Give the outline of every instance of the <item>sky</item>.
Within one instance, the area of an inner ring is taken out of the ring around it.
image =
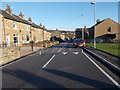
[[[33,22],[39,25],[41,23],[46,26],[46,28],[50,30],[52,29],[56,29],[69,31],[73,31],[77,28],[80,28],[84,26],[91,27],[93,24],[94,26],[94,5],[90,4],[90,2],[2,2],[2,10],[5,10],[7,4],[11,6],[13,13],[13,14],[18,15],[21,11],[25,16],[26,21],[29,18],[27,17],[31,17]],[[96,2],[96,20],[98,19],[103,20],[107,18],[110,18],[115,21],[118,22],[118,2]],[[83,13],[83,18],[82,16]]]

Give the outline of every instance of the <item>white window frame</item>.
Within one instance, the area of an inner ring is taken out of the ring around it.
[[[27,24],[26,26],[26,30],[29,30],[29,26]]]
[[[13,29],[18,29],[17,24],[16,22],[13,22]]]

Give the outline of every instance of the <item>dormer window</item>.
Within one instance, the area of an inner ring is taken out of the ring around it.
[[[17,23],[13,22],[13,28],[15,29],[19,29],[17,27]]]
[[[107,31],[110,32],[111,32],[111,27],[108,27]]]

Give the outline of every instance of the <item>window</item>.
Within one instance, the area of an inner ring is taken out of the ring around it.
[[[26,29],[27,31],[29,26],[27,25],[26,25]]]
[[[24,40],[24,35],[22,33],[22,40]]]
[[[14,43],[18,43],[18,34],[14,34],[13,36],[14,40]]]
[[[13,28],[16,29],[17,29],[17,23],[13,22]]]
[[[29,35],[26,35],[26,40],[29,41]]]
[[[107,31],[108,29],[108,32],[111,32],[111,27],[108,27]]]

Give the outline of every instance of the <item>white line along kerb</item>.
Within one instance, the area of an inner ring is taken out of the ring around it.
[[[53,57],[41,68],[45,68],[52,60],[56,55],[51,56]]]
[[[82,51],[82,52],[94,65],[107,77],[119,88],[120,88],[120,86],[118,82],[116,81],[108,74],[99,66],[90,58],[87,54]]]
[[[118,69],[119,71],[120,69],[120,68],[110,62],[103,58],[99,56],[93,52],[87,49],[85,50],[87,50],[91,53],[97,56],[102,59],[102,60],[106,62],[112,66]]]

